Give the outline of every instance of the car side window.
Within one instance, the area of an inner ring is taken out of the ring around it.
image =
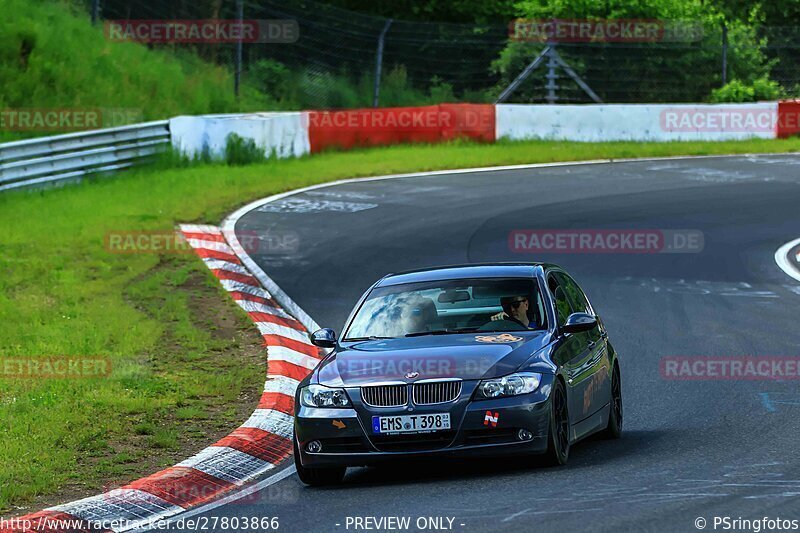
[[[575,312],[581,312],[590,314],[594,314],[586,296],[574,280],[568,275],[559,272],[555,274],[560,286],[563,287],[564,291],[574,313]]]
[[[565,324],[568,317],[572,312],[571,307],[564,289],[560,285],[557,279],[552,274],[548,278],[548,287],[553,297],[556,314],[557,325],[561,327]]]

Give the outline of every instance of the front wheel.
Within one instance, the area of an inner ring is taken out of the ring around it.
[[[563,383],[558,379],[556,379],[553,389],[551,401],[551,414],[550,427],[548,441],[548,448],[544,458],[547,465],[554,466],[560,466],[565,465],[568,461],[570,448],[569,429],[570,428],[566,392]]]
[[[299,479],[305,484],[311,486],[327,486],[339,484],[344,478],[346,471],[346,467],[336,467],[312,468],[304,467],[301,462],[296,437],[293,436],[294,462]]]
[[[610,439],[618,439],[622,436],[623,416],[623,412],[620,375],[619,366],[615,364],[612,377],[609,420],[608,425],[601,435],[605,438]]]

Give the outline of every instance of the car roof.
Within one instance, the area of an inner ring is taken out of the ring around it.
[[[377,283],[376,287],[388,286],[416,282],[462,279],[483,278],[531,278],[535,276],[538,269],[555,266],[547,263],[531,262],[527,263],[498,263],[455,265],[409,271],[387,275]]]

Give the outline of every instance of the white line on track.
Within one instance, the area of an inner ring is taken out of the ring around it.
[[[777,264],[784,272],[795,280],[800,281],[800,271],[798,268],[788,256],[789,252],[794,248],[800,244],[800,237],[783,245],[776,251],[774,257]]]

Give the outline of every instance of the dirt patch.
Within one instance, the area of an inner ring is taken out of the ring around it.
[[[259,332],[246,315],[224,291],[201,263],[171,258],[161,261],[143,276],[132,282],[160,285],[163,278],[171,297],[185,298],[190,323],[210,335],[209,352],[186,361],[184,343],[173,334],[172,324],[166,321],[164,332],[151,358],[154,371],[168,379],[174,379],[177,388],[184,380],[201,382],[232,369],[245,370],[239,393],[234,400],[222,398],[218,395],[194,395],[185,399],[178,398],[173,406],[145,416],[134,414],[127,417],[128,424],[124,431],[104,437],[108,444],[80,457],[74,469],[76,480],[63,485],[47,495],[37,496],[29,505],[14,508],[13,515],[27,514],[47,507],[87,497],[118,487],[184,460],[228,434],[249,417],[260,399],[266,372],[266,350]],[[159,301],[159,295],[144,297],[126,293],[126,301],[137,310],[150,314],[167,300]],[[180,273],[181,282],[170,286],[176,271]]]

